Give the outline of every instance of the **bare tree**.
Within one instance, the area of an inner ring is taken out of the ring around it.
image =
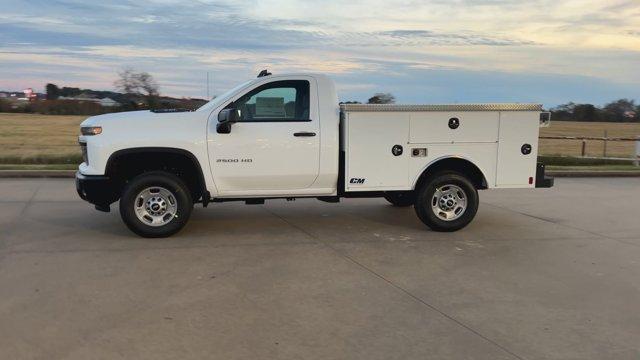
[[[159,95],[159,86],[152,76],[146,72],[137,72],[131,68],[126,68],[118,72],[119,79],[114,84],[117,89],[123,93],[140,96],[145,98],[149,106],[154,106]]]
[[[391,104],[395,103],[395,97],[390,93],[375,93],[374,96],[368,99],[368,104]]]

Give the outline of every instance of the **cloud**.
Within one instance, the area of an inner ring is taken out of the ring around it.
[[[406,44],[407,40],[413,44],[453,45],[493,45],[497,46],[510,45],[534,45],[536,42],[530,41],[495,37],[470,33],[442,33],[426,30],[392,30],[375,33],[382,37],[401,41],[401,44]]]
[[[14,2],[0,14],[0,88],[12,89],[30,86],[41,90],[46,82],[53,81],[66,85],[110,89],[118,69],[129,66],[150,72],[158,79],[164,93],[181,96],[203,96],[205,73],[213,75],[215,92],[220,92],[268,67],[275,72],[310,71],[326,73],[335,76],[343,97],[365,99],[371,91],[394,91],[400,101],[479,101],[483,99],[510,100],[514,97],[548,99],[551,93],[557,102],[602,96],[605,102],[613,94],[629,92],[626,97],[637,96],[633,89],[640,81],[640,76],[635,69],[640,61],[640,3],[634,0],[541,0],[529,1],[503,0],[411,1],[379,0],[344,2],[333,0],[318,2],[274,0],[259,2],[244,0],[203,0],[187,2],[174,0],[91,2],[76,0],[33,0],[26,2]],[[428,99],[419,98],[416,94],[430,94]],[[521,84],[532,93],[517,90]]]

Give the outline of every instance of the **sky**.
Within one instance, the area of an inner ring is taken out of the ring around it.
[[[402,103],[539,102],[549,107],[572,101],[601,105],[617,98],[640,99],[640,0],[465,0],[283,1],[162,0],[140,1],[32,0],[28,1],[0,0],[0,90],[19,90],[29,87],[42,92],[46,83],[103,90],[113,90],[118,71],[128,68],[149,72],[156,78],[164,95],[205,98],[207,94],[206,73],[210,74],[210,95],[219,94],[266,68],[274,73],[297,72],[316,72],[330,75],[336,82],[340,99],[364,101],[376,92],[390,92]]]

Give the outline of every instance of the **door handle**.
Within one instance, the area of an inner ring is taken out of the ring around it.
[[[316,133],[314,132],[297,132],[293,134],[293,135],[297,137],[311,137],[316,136]]]

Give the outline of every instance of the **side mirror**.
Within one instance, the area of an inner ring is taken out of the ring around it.
[[[218,112],[218,117],[217,132],[222,134],[226,134],[230,133],[232,124],[240,120],[241,116],[240,110],[236,109],[225,109]]]

